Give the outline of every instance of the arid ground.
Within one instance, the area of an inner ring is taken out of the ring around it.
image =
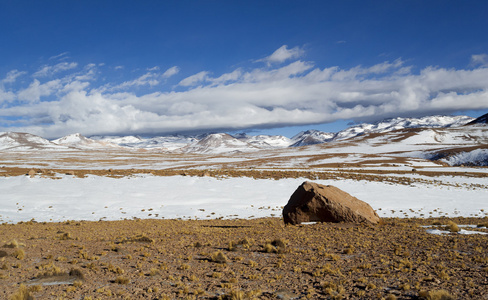
[[[28,222],[1,225],[0,276],[1,298],[6,299],[27,292],[37,299],[218,299],[415,299],[421,296],[427,299],[452,299],[435,297],[443,295],[459,299],[483,299],[488,292],[488,241],[485,235],[477,234],[464,235],[452,232],[441,235],[428,233],[425,224],[448,231],[456,231],[454,223],[477,225],[471,230],[487,233],[488,218],[428,219],[384,219],[384,224],[376,226],[320,223],[311,225],[285,226],[279,217],[249,220],[130,220],[122,221],[43,223]]]

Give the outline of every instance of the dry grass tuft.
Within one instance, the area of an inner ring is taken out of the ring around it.
[[[460,229],[457,224],[452,221],[449,221],[447,225],[447,229],[451,232],[456,233],[460,231]]]
[[[136,242],[153,243],[155,242],[154,239],[151,238],[146,236],[147,235],[141,235],[136,237],[135,237],[131,239],[131,241]]]
[[[20,260],[24,259],[25,257],[25,252],[24,250],[19,248],[20,249],[16,249],[15,252],[11,255],[14,257]]]
[[[228,262],[228,258],[225,255],[225,254],[220,251],[216,251],[218,252],[214,252],[211,256],[211,261],[218,263],[226,263]]]
[[[54,265],[54,263],[50,263],[52,264],[44,265],[43,265],[38,268],[42,271],[35,276],[35,278],[44,278],[58,276],[67,275],[67,273],[63,271],[62,270],[62,269]]]
[[[21,284],[19,288],[10,298],[10,300],[33,300],[34,298],[31,292],[24,284]]]
[[[72,268],[69,272],[68,276],[76,277],[80,279],[84,279],[84,275],[80,269],[76,268]]]
[[[115,279],[115,283],[122,284],[128,284],[130,282],[129,278],[128,278],[124,276],[119,276]]]
[[[219,298],[217,299],[224,300],[242,300],[247,299],[245,293],[241,291],[236,291],[234,290],[229,293],[224,295],[219,296]]]
[[[422,291],[419,292],[419,297],[420,297],[427,300],[453,300],[456,298],[455,297],[451,295],[448,291],[444,290],[440,289],[442,290]]]
[[[18,248],[22,245],[20,244],[19,244],[15,239],[3,245],[4,248]]]

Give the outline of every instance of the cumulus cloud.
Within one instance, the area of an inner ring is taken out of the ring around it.
[[[62,87],[60,80],[54,80],[41,84],[39,80],[35,79],[27,88],[19,91],[17,97],[20,101],[35,102],[40,101],[41,97],[53,95],[52,94],[56,91]]]
[[[178,75],[179,68],[173,67],[162,73],[150,71],[132,80],[108,86],[95,86],[100,70],[95,66],[86,66],[82,71],[53,80],[43,80],[36,78],[25,87],[7,92],[0,90],[0,103],[11,103],[0,107],[0,122],[14,118],[22,118],[23,123],[15,128],[16,131],[25,131],[51,138],[77,132],[87,135],[110,134],[158,134],[197,131],[229,130],[324,123],[340,120],[370,121],[390,117],[412,115],[446,114],[461,110],[488,109],[488,68],[480,67],[469,69],[448,69],[436,67],[427,67],[415,72],[400,59],[391,62],[385,61],[372,66],[357,66],[347,69],[336,66],[321,67],[306,61],[290,59],[289,63],[273,67],[267,66],[247,69],[242,67],[213,77],[208,70],[180,79],[177,89],[168,87],[164,90],[164,77]],[[148,92],[141,92],[140,86],[149,87],[153,84],[153,88]],[[0,131],[13,130],[12,127],[0,127]]]

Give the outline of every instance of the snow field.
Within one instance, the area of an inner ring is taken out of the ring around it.
[[[114,220],[138,218],[177,218],[188,219],[277,217],[281,216],[282,208],[295,190],[305,179],[289,179],[273,180],[269,179],[193,177],[183,176],[161,177],[149,175],[140,175],[117,179],[90,175],[85,178],[78,178],[67,175],[60,175],[61,179],[56,179],[22,176],[0,178],[0,222],[14,223],[34,219],[38,221],[95,220]],[[470,189],[463,185],[468,179],[462,178],[444,178],[450,182],[457,181],[462,185],[458,187],[416,183],[413,187],[388,183],[347,180],[316,180],[319,184],[333,185],[368,203],[376,210],[380,217],[408,217],[471,216],[482,217],[488,214],[488,189]],[[488,179],[478,178],[477,182],[487,185]]]

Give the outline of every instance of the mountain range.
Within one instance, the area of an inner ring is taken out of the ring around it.
[[[316,130],[309,130],[301,132],[290,138],[278,135],[263,135],[251,136],[244,133],[232,135],[224,133],[212,133],[195,136],[176,135],[144,138],[132,136],[118,137],[92,136],[91,140],[110,143],[120,146],[137,148],[152,149],[158,148],[162,150],[189,153],[219,153],[237,151],[254,151],[262,149],[272,149],[303,146],[330,142],[347,139],[368,133],[379,133],[408,128],[437,128],[461,126],[476,119],[465,116],[429,116],[421,118],[399,118],[389,119],[374,123],[364,123],[352,126],[336,133],[324,132]],[[79,137],[81,145],[87,145],[87,140],[80,138],[78,134],[62,138],[71,141],[70,144],[59,140],[52,141],[60,145],[76,147],[74,140]]]
[[[475,119],[465,116],[431,116],[420,118],[393,118],[374,123],[364,123],[352,126],[336,133],[324,132],[316,130],[309,130],[301,132],[291,138],[280,136],[261,135],[251,136],[244,133],[232,135],[225,133],[213,133],[194,136],[175,135],[155,137],[121,136],[99,136],[85,137],[78,133],[73,134],[57,139],[49,141],[38,136],[27,133],[5,132],[0,134],[0,151],[59,150],[71,151],[82,150],[86,151],[103,149],[122,150],[135,150],[154,151],[179,154],[198,154],[215,155],[237,153],[250,153],[267,150],[294,149],[292,148],[321,144],[336,148],[355,143],[377,147],[378,141],[397,147],[396,151],[403,151],[414,143],[418,146],[414,150],[421,152],[408,154],[410,155],[433,160],[438,159],[446,159],[468,147],[481,152],[481,162],[476,165],[483,165],[484,155],[488,156],[486,146],[488,137],[487,114]],[[408,146],[402,141],[408,141]],[[476,160],[480,160],[478,154]]]

